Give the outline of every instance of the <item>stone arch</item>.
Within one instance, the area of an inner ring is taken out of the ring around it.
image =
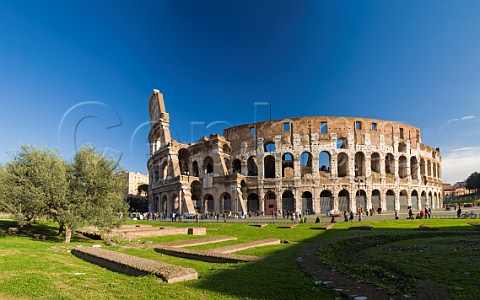
[[[355,196],[356,204],[356,208],[357,212],[360,212],[361,207],[362,208],[364,213],[367,208],[367,205],[366,192],[362,189],[359,190],[358,189]]]
[[[295,212],[296,210],[295,199],[293,194],[292,191],[288,190],[282,194],[282,208],[287,212]]]
[[[228,193],[224,193],[221,195],[222,203],[222,207],[224,212],[232,211],[232,199],[230,194]]]
[[[379,190],[378,189],[374,189],[372,192],[371,200],[371,204],[373,209],[376,210],[380,207],[381,207],[381,194]]]
[[[303,192],[301,197],[302,199],[302,209],[303,213],[308,215],[313,214],[314,214],[313,199],[312,193],[310,191],[307,191]]]
[[[330,171],[331,157],[330,153],[327,151],[321,151],[319,155],[319,171],[324,172],[328,172]]]
[[[199,177],[199,172],[198,163],[197,161],[193,161],[192,164],[192,174],[190,175],[197,177]]]
[[[345,153],[340,153],[338,154],[337,165],[337,173],[338,177],[346,177],[348,174],[348,155]]]
[[[425,167],[426,169],[425,161],[422,157],[420,160],[420,173],[422,177],[426,175],[426,172]]]
[[[408,192],[405,190],[401,190],[399,194],[399,210],[401,211],[405,211],[407,210],[409,205],[408,204]]]
[[[250,156],[247,160],[247,176],[258,176],[258,169],[257,165],[256,158],[255,156]]]
[[[328,190],[323,190],[320,194],[320,213],[325,214],[329,211],[333,210],[334,206],[332,194],[332,192]]]
[[[414,156],[412,156],[410,160],[410,170],[411,178],[415,180],[418,180],[418,162],[416,157]]]
[[[427,205],[429,208],[433,208],[433,195],[431,191],[428,194],[427,201]]]
[[[365,156],[363,152],[357,152],[355,155],[355,176],[366,176],[365,161],[366,161]]]
[[[192,182],[190,186],[191,197],[193,204],[194,207],[196,211],[200,211],[202,207],[202,200],[201,202],[202,196],[202,185],[200,181],[196,180]]]
[[[274,142],[272,141],[267,141],[269,140],[265,141],[264,146],[264,151],[267,152],[275,152],[276,148]]]
[[[371,171],[380,174],[381,172],[381,159],[379,153],[375,152],[371,154]]]
[[[431,177],[432,173],[431,175],[431,163],[428,159],[427,164],[427,176],[430,177]]]
[[[241,173],[241,160],[239,159],[234,159],[232,162],[232,172],[235,173]]]
[[[290,153],[286,153],[282,155],[282,177],[293,177],[294,175],[294,159],[292,154]]]
[[[389,211],[394,211],[395,209],[395,193],[393,190],[389,189],[386,193],[386,210]]]
[[[344,189],[340,191],[338,195],[338,210],[342,212],[344,211],[348,211],[347,212],[351,210],[350,205],[350,195],[348,191]]]
[[[300,156],[300,167],[301,175],[302,177],[308,174],[312,174],[312,155],[310,152],[304,151]]]
[[[275,158],[271,155],[266,155],[264,159],[264,178],[275,178]]]
[[[265,214],[268,215],[272,215],[272,213],[277,211],[277,207],[276,196],[275,192],[271,191],[268,191],[265,195],[264,199]]]
[[[432,177],[436,178],[437,177],[436,170],[437,172],[436,163],[432,163]]]
[[[255,193],[250,193],[247,198],[247,211],[250,212],[255,212],[259,211],[259,199],[257,194]]]
[[[388,174],[394,175],[395,170],[394,165],[394,158],[393,154],[389,153],[387,153],[387,155],[385,157],[385,173]]]
[[[203,199],[204,199],[204,205],[203,205],[205,213],[206,212],[214,212],[214,197],[210,194],[206,194]]]
[[[346,149],[348,148],[347,139],[344,137],[340,137],[337,139],[336,148],[339,149]]]
[[[407,152],[407,146],[405,142],[400,142],[398,146],[398,152],[405,153]]]
[[[418,202],[419,198],[418,200],[418,192],[415,190],[414,189],[411,193],[411,206],[413,210],[417,210],[419,209]]]
[[[174,213],[180,213],[180,204],[179,197],[175,194],[173,194],[170,200],[171,206],[171,212]]]
[[[213,173],[214,169],[214,162],[212,157],[208,156],[204,158],[203,163],[203,171],[206,175],[207,174]]]
[[[422,204],[424,208],[425,207],[427,206],[427,195],[425,191],[422,191],[421,196],[421,202],[420,200],[421,206]],[[418,208],[421,209],[421,208],[422,207]]]
[[[398,164],[399,170],[399,177],[403,179],[408,177],[408,171],[407,160],[406,156],[403,155],[399,157],[399,166]]]
[[[164,181],[165,180],[169,178],[169,174],[168,161],[166,160],[164,160],[161,165],[161,177]]]
[[[190,154],[189,150],[185,148],[181,148],[178,152],[178,157],[180,169],[180,174],[183,175],[189,175],[189,164]]]
[[[230,155],[231,151],[231,150],[228,144],[224,144],[222,148],[223,153],[227,155]]]
[[[160,208],[161,212],[166,213],[167,213],[167,206],[168,200],[166,195],[163,195],[161,199]]]

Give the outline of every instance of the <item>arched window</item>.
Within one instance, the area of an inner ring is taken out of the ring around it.
[[[190,154],[188,150],[188,149],[183,148],[179,150],[178,155],[179,163],[180,167],[180,171],[181,175],[189,175],[189,162]]]
[[[366,176],[365,165],[365,156],[363,152],[357,152],[355,155],[355,176]]]
[[[241,161],[238,159],[234,159],[232,163],[232,169],[233,173],[241,173]]]
[[[418,178],[418,162],[416,157],[411,157],[410,162],[411,178],[415,180],[419,179]]]
[[[330,157],[331,159],[330,153],[326,151],[322,151],[319,155],[319,170],[325,172],[329,172],[330,170]]]
[[[264,147],[264,151],[267,152],[274,152],[276,149],[275,144],[271,141],[267,141],[266,143],[265,141]]]
[[[264,178],[275,178],[275,158],[271,155],[267,155],[264,159]]]
[[[381,159],[379,153],[375,153],[377,152],[373,153],[372,152],[371,159],[371,171],[376,173],[380,174],[381,170],[380,163]]]
[[[198,163],[197,161],[193,161],[192,164],[192,174],[190,175],[197,177],[199,176],[199,172]]]
[[[250,156],[247,161],[247,175],[250,176],[258,176],[258,170],[257,166],[256,157],[254,156]]]
[[[390,153],[388,153],[385,158],[385,173],[388,174],[394,175],[395,170],[394,165],[394,158],[392,154]]]
[[[408,173],[407,158],[403,155],[399,157],[399,177],[403,179],[408,177]]]
[[[338,155],[337,168],[338,177],[343,177],[347,176],[348,170],[348,158],[347,154],[343,153],[341,153]]]
[[[289,153],[285,153],[282,157],[282,177],[293,177],[294,175],[294,168],[293,155]]]
[[[204,173],[208,174],[213,173],[213,161],[212,157],[208,156],[204,158],[203,167]]]
[[[307,174],[312,174],[312,157],[311,153],[307,152],[303,152],[300,157],[300,162],[301,176],[303,176]]]

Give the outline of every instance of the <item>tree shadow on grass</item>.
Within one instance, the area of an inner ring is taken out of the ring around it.
[[[4,238],[8,236],[17,236],[30,238],[30,239],[44,242],[55,243],[63,242],[63,237],[60,235],[58,235],[58,226],[54,226],[54,223],[48,222],[33,222],[30,224],[25,226],[15,234],[9,233],[9,228],[17,228],[17,223],[12,220],[0,220],[0,238]],[[90,240],[80,235],[76,235],[72,237],[72,242],[81,242],[88,241]]]

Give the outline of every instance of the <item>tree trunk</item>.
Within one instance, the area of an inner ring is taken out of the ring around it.
[[[65,226],[65,232],[64,241],[62,242],[66,243],[70,243],[72,233],[70,227],[66,225]]]

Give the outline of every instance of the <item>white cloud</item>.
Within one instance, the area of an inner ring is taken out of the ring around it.
[[[474,147],[466,147],[454,149],[449,153],[442,157],[442,180],[447,183],[454,183],[458,181],[462,181],[466,179],[472,173],[476,171],[480,171],[480,146],[476,146]]]

